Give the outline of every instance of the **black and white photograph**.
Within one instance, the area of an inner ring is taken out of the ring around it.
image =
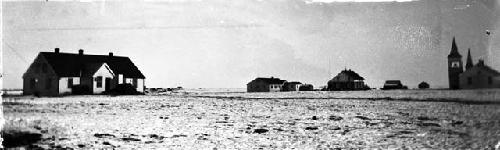
[[[500,150],[500,0],[1,0],[0,82],[1,92],[0,135],[1,149],[27,150],[32,149],[144,149],[205,150],[295,149],[300,150],[323,149],[483,149]]]

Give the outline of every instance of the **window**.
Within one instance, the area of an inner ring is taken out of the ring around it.
[[[98,76],[95,78],[96,82],[96,87],[98,88],[102,88],[103,77],[102,76]]]
[[[491,76],[489,76],[488,79],[488,84],[491,85],[493,84],[493,81]]]
[[[468,77],[467,79],[468,81],[468,85],[471,85],[472,83],[472,77]]]
[[[68,78],[68,81],[67,88],[72,88],[73,84],[73,78]]]
[[[29,80],[31,81],[29,82],[30,84],[30,88],[33,89],[34,89],[36,85],[36,81],[38,81],[34,78]]]
[[[51,78],[47,78],[46,81],[46,85],[45,83],[46,87],[44,88],[49,89],[53,86],[51,85],[52,83],[52,79]]]
[[[47,73],[47,64],[42,64],[42,71],[43,73]]]
[[[135,77],[133,80],[133,87],[136,88],[137,88],[137,79]]]

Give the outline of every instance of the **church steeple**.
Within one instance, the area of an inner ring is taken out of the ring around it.
[[[468,54],[467,58],[466,67],[465,65],[466,70],[467,70],[473,67],[473,63],[470,51],[470,47],[468,50]]]
[[[459,54],[457,46],[455,41],[455,37],[453,37],[452,46],[450,53],[448,56],[448,58],[460,58],[463,57]]]

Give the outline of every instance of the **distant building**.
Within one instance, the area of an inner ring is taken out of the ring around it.
[[[426,89],[430,88],[430,85],[426,82],[420,82],[422,83],[418,84],[418,88],[421,89]]]
[[[304,84],[299,87],[299,91],[314,91],[314,89],[313,85],[309,84]]]
[[[450,53],[448,56],[448,63],[449,85],[449,89],[468,89],[491,88],[500,88],[500,73],[485,64],[483,60],[479,60],[479,62],[475,65],[473,65],[472,57],[470,53],[470,48],[468,51],[467,61],[465,67],[465,71],[463,68],[461,56],[458,51],[454,37],[452,43],[452,48]]]
[[[283,86],[286,81],[287,80],[282,80],[278,78],[270,77],[272,78],[257,78],[251,81],[247,84],[247,92],[277,92],[282,91]]]
[[[40,52],[28,69],[23,75],[23,94],[28,95],[34,94],[42,96],[54,96],[64,94],[71,94],[76,91],[89,92],[85,94],[99,94],[105,91],[112,89],[120,84],[130,84],[139,92],[144,93],[144,83],[145,77],[128,57],[117,56],[113,56],[113,52],[108,55],[84,55],[83,50],[79,50],[79,54],[64,53],[60,53],[57,47],[54,52]]]
[[[355,72],[349,69],[350,70],[345,69],[338,74],[332,79],[327,83],[327,90],[331,91],[335,91],[354,90],[365,90],[369,89],[364,83],[364,78]]]
[[[382,89],[384,90],[399,89],[407,89],[407,87],[402,84],[400,80],[389,80],[385,81],[385,82]]]
[[[301,82],[294,81],[292,82],[285,82],[283,85],[283,86],[282,90],[285,91],[299,91],[299,89],[302,84]]]
[[[463,89],[469,89],[490,88],[500,88],[500,73],[497,71],[484,64],[484,60],[479,60],[479,62],[475,65],[471,67],[464,72],[459,75],[460,81],[460,88]]]
[[[458,49],[456,45],[455,38],[453,38],[452,45],[452,47],[449,55],[448,56],[448,70],[449,88],[452,89],[459,89],[460,87],[460,81],[459,76],[463,71],[463,66],[461,58],[463,57],[459,54]]]

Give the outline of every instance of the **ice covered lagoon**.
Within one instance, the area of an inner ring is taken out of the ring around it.
[[[4,130],[10,133],[28,133],[38,135],[40,139],[33,143],[23,143],[23,147],[88,149],[93,148],[112,148],[125,149],[142,148],[185,149],[268,149],[369,148],[413,148],[417,149],[428,148],[434,149],[453,148],[461,149],[470,148],[475,149],[494,148],[500,141],[500,90],[470,90],[458,91],[436,90],[376,91],[334,92],[318,92],[245,93],[241,90],[225,89],[196,89],[178,93],[167,93],[163,95],[128,96],[74,96],[47,98],[19,97],[4,97],[3,109],[6,122]]]

